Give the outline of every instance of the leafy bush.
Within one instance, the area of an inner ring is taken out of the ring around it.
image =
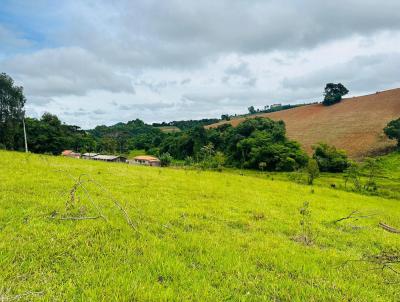
[[[192,157],[191,156],[187,156],[184,161],[185,166],[190,166],[194,164],[194,161]]]
[[[170,166],[171,163],[173,159],[171,155],[168,153],[163,153],[160,157],[161,166],[164,167]]]
[[[345,187],[347,187],[347,183],[350,181],[352,184],[353,182],[354,190],[357,191],[361,191],[362,187],[361,182],[361,174],[360,167],[357,163],[353,162],[351,162],[344,172]]]
[[[314,179],[318,177],[320,172],[319,169],[318,162],[314,159],[309,159],[306,169],[308,177],[308,179],[307,181],[309,185],[312,185],[314,181]]]
[[[398,120],[394,120],[388,123],[386,127],[384,128],[384,132],[390,140],[391,139],[397,140],[397,146],[400,150],[400,118],[396,119]]]
[[[349,166],[349,162],[346,153],[342,150],[337,150],[334,146],[330,146],[326,144],[321,143],[313,147],[314,151],[313,158],[317,161],[320,171],[325,172],[342,172]]]

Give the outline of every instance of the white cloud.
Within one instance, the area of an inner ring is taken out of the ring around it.
[[[26,24],[11,27],[0,24],[0,70],[8,73],[23,86],[28,97],[28,111],[37,115],[45,111],[51,111],[67,122],[89,127],[140,118],[149,122],[190,118],[216,117],[223,113],[245,112],[250,105],[261,106],[277,102],[289,103],[320,99],[326,82],[341,81],[355,94],[393,87],[400,84],[397,75],[400,63],[400,2],[396,0],[339,0],[332,2],[312,0],[220,0],[188,1],[176,0],[66,1],[57,3],[47,0],[42,0],[30,5],[27,1],[18,1],[18,7],[14,10]]]
[[[17,55],[0,63],[0,67],[4,70],[9,73],[24,85],[27,94],[36,97],[52,97],[68,95],[84,95],[93,90],[104,90],[114,92],[127,92],[134,93],[134,89],[130,77],[118,72],[114,71],[112,67],[96,56],[88,51],[78,47],[65,47],[67,48],[44,49],[32,54],[27,54]]]

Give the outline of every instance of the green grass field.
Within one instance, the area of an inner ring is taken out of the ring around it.
[[[400,247],[400,234],[389,233],[378,226],[380,221],[400,229],[400,200],[362,195],[317,185],[312,188],[291,182],[228,173],[145,167],[0,151],[0,301],[292,301],[400,301],[400,276],[389,269],[361,259]],[[307,245],[296,239],[303,234],[299,209],[307,200],[311,211],[307,233],[313,240],[313,244]],[[347,215],[356,209],[369,218],[331,222]],[[129,214],[134,226],[130,226],[115,202],[119,202]],[[82,181],[92,180],[70,192],[80,174]],[[73,217],[96,217],[101,215],[107,219],[61,220]]]
[[[377,186],[377,190],[373,192],[366,191],[358,192],[358,193],[366,195],[379,196],[387,198],[400,200],[400,152],[398,151],[384,156],[377,157],[380,170],[375,179]],[[262,178],[293,182],[303,184],[307,184],[307,176],[305,172],[264,172],[249,170],[228,169],[226,172]],[[336,189],[349,192],[354,192],[355,190],[354,186],[350,180],[346,186],[343,173],[321,173],[314,183],[315,186],[330,187],[334,185]],[[360,180],[363,185],[367,180],[366,171],[361,170],[361,175]]]

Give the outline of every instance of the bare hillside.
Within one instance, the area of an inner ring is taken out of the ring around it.
[[[364,96],[343,99],[341,103],[327,107],[320,104],[314,104],[277,112],[254,115],[246,118],[251,118],[259,116],[266,117],[276,120],[285,120],[288,136],[290,138],[296,140],[301,143],[307,152],[311,152],[312,145],[319,142],[324,142],[334,145],[338,148],[343,149],[353,158],[358,158],[369,154],[376,153],[396,143],[387,139],[383,133],[383,129],[388,122],[396,118],[400,117],[400,88],[386,91]],[[207,127],[214,127],[226,123],[231,123],[234,127],[246,119],[244,117],[226,122],[221,122]]]

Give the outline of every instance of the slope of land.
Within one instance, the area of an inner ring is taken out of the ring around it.
[[[311,188],[287,182],[214,172],[204,172],[142,167],[0,151],[0,300],[83,301],[326,301],[400,301],[399,275],[370,263],[358,260],[365,256],[400,246],[400,235],[387,232],[378,227],[379,220],[399,229],[400,205],[399,201],[366,196],[320,187]],[[308,234],[315,240],[309,247],[294,239],[305,233],[300,224],[299,209],[306,200],[310,203],[311,217],[307,218]],[[343,221],[335,224],[333,220],[346,216],[354,210],[375,215],[365,219]],[[114,205],[117,200],[130,215],[136,230],[127,224],[124,214]],[[63,220],[73,217],[95,217],[102,214],[107,219]],[[73,178],[81,176],[85,188],[75,187]]]
[[[358,158],[367,155],[377,153],[391,146],[395,145],[395,142],[387,139],[383,133],[383,129],[389,121],[400,117],[400,89],[394,89],[369,95],[344,99],[341,103],[326,107],[321,104],[313,104],[283,111],[264,114],[252,115],[251,117],[261,116],[270,118],[274,120],[283,120],[286,124],[288,137],[301,143],[307,152],[312,152],[312,145],[321,142],[326,142],[346,151],[353,158]],[[226,123],[231,123],[234,127],[246,118],[240,118],[225,122],[221,122],[207,127],[214,127]]]
[[[376,190],[365,190],[367,189],[357,190],[352,179],[346,181],[345,173],[320,173],[319,177],[315,179],[314,186],[333,187],[338,190],[348,191],[371,196],[379,196],[392,199],[400,200],[400,151],[396,151],[383,156],[374,157],[379,168],[375,171],[373,179],[376,184]],[[227,169],[226,172],[267,179],[271,179],[294,182],[300,184],[307,185],[308,181],[308,176],[306,171],[285,172],[263,172],[252,170]],[[369,171],[361,168],[358,180],[363,187],[369,180]]]

